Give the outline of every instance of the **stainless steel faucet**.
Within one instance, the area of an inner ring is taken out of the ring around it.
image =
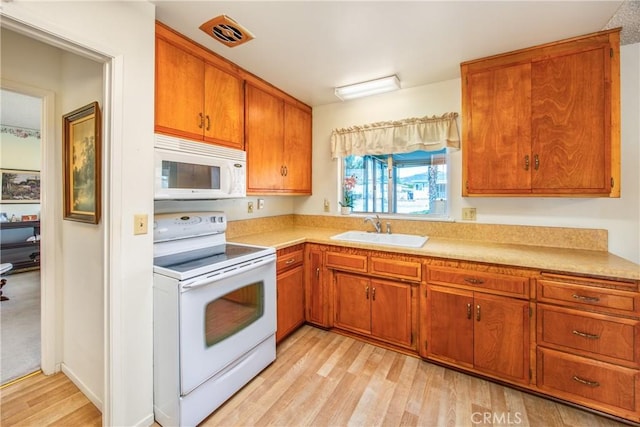
[[[370,216],[367,216],[364,220],[365,224],[368,221],[372,223],[375,228],[376,232],[377,233],[381,233],[381,227],[382,227],[379,216],[377,214],[375,221],[374,218]]]

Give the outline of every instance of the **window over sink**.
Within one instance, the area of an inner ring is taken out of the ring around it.
[[[448,173],[446,149],[435,151],[416,151],[405,153],[374,155],[350,155],[342,158],[342,177],[356,176],[356,183],[352,191],[353,213],[381,213],[415,215],[433,217],[446,217],[448,210]]]

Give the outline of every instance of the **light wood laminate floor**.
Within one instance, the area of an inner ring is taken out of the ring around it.
[[[623,426],[613,420],[428,363],[420,359],[376,347],[348,337],[304,325],[278,347],[277,360],[203,422],[202,426],[425,426],[557,426]],[[42,426],[46,425],[71,426],[100,425],[100,413],[62,373],[49,377],[39,375],[1,390],[1,413],[0,424],[4,427],[15,425]]]

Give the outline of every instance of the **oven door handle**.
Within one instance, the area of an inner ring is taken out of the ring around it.
[[[259,260],[246,262],[214,274],[209,275],[203,278],[197,279],[192,282],[182,283],[181,288],[186,290],[208,285],[214,282],[222,280],[270,263],[274,263],[276,258],[275,255],[270,255]]]

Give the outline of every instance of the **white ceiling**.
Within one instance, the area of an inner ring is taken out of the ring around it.
[[[623,27],[623,44],[640,42],[640,0],[506,1],[266,1],[179,1],[155,0],[156,16],[158,20],[308,104],[316,106],[339,101],[332,92],[334,87],[396,74],[405,88],[458,78],[460,62],[619,26]],[[2,124],[33,129],[40,129],[40,99],[1,91],[0,118]],[[220,14],[226,14],[253,33],[256,38],[244,45],[229,49],[198,29],[201,24]]]

